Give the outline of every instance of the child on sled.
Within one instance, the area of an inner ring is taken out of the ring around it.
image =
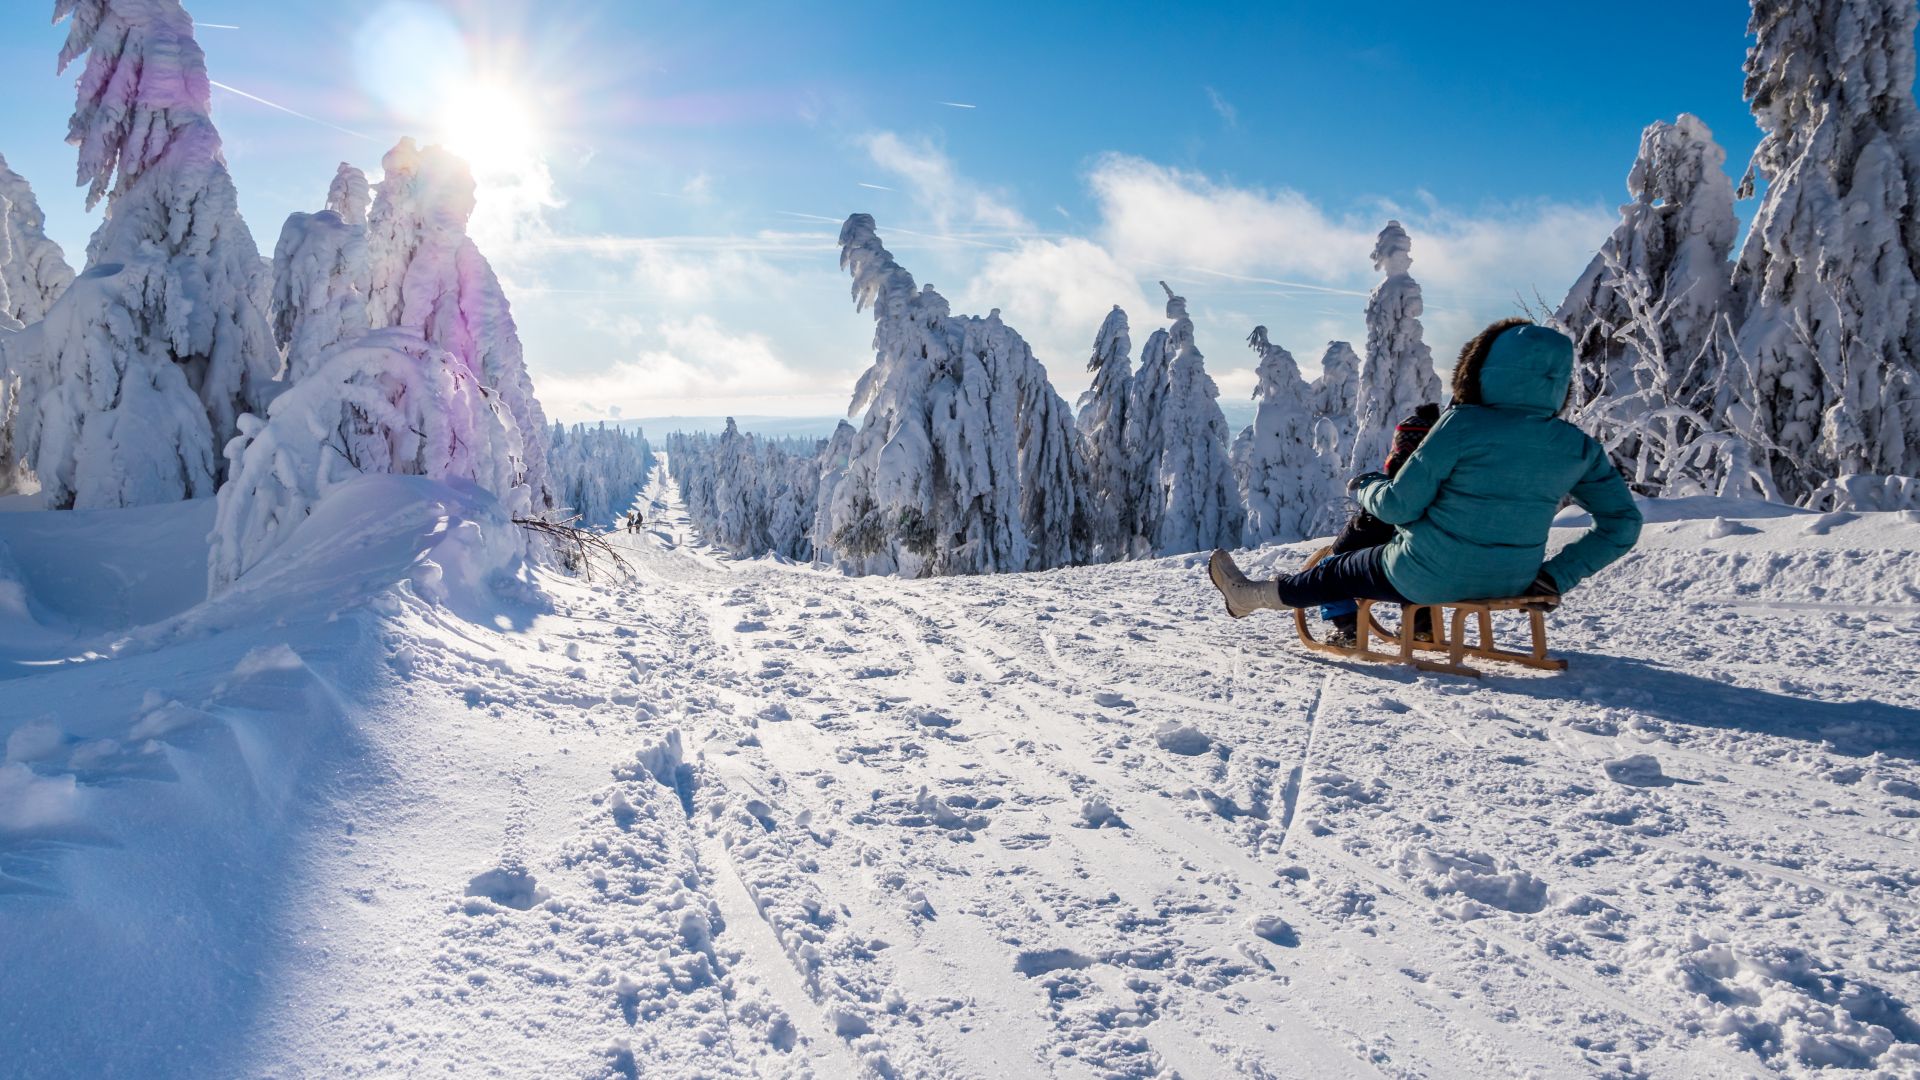
[[[1247,579],[1224,550],[1213,553],[1208,574],[1236,619],[1260,610],[1339,605],[1359,597],[1408,605],[1525,595],[1558,596],[1629,551],[1638,538],[1642,517],[1621,477],[1597,441],[1555,416],[1565,403],[1572,375],[1572,343],[1565,335],[1522,319],[1507,319],[1490,326],[1465,345],[1452,378],[1453,403],[1426,431],[1396,430],[1396,456],[1403,436],[1413,443],[1393,474],[1366,473],[1348,484],[1360,509],[1380,524],[1358,519],[1341,535],[1346,547],[1304,571],[1260,582]],[[1551,521],[1566,497],[1593,515],[1592,528],[1542,565]]]

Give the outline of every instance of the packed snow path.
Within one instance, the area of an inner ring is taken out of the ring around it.
[[[543,580],[553,602],[476,619],[411,596],[385,602],[372,662],[283,612],[244,635],[195,712],[233,724],[292,698],[311,714],[350,699],[371,750],[315,752],[312,821],[286,830],[300,857],[267,898],[281,925],[216,950],[238,979],[195,1046],[168,1029],[95,1050],[103,1023],[60,1011],[102,988],[117,1001],[145,976],[88,964],[88,946],[0,954],[33,974],[0,1043],[21,1047],[28,1076],[87,1061],[103,1075],[208,1072],[289,1075],[1346,1076],[1795,1075],[1830,1066],[1919,1076],[1920,692],[1920,522],[1907,515],[1684,517],[1650,523],[1644,546],[1551,620],[1568,674],[1497,673],[1482,683],[1307,658],[1283,618],[1228,621],[1194,558],[998,577],[905,581],[720,557],[703,547],[658,473],[641,536],[614,533],[632,580]],[[28,934],[70,933],[111,908],[48,854],[0,834],[0,866],[22,896],[0,896],[0,918]],[[155,844],[161,826],[106,818],[114,792],[187,788],[197,744],[143,719],[166,739],[179,782],[98,788],[87,826],[125,848]],[[51,783],[40,742],[96,736],[52,710],[14,754],[41,763],[9,783]],[[16,682],[36,710],[79,668]],[[62,857],[112,873],[116,850],[80,846]],[[162,651],[112,662],[187,674]],[[1262,550],[1254,567],[1299,561],[1299,547]],[[115,682],[133,692],[157,673],[130,666]],[[150,1026],[163,1008],[129,1005]]]

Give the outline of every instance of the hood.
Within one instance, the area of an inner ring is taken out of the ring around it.
[[[1482,403],[1488,406],[1506,408],[1541,416],[1553,416],[1566,402],[1572,374],[1573,344],[1567,336],[1549,328],[1533,324],[1507,329],[1494,340],[1479,374],[1479,389]]]

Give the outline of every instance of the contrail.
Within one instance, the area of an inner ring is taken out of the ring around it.
[[[204,22],[194,22],[192,25],[198,28],[208,28],[228,30],[238,30],[242,27],[232,24],[224,24]]]
[[[858,186],[874,190],[891,192],[897,190],[892,188],[880,185],[864,182],[856,182]]]
[[[976,109],[978,105],[947,101],[940,101],[936,103],[950,107],[962,109]]]
[[[378,144],[379,140],[362,133],[348,129],[270,101],[226,84],[209,79],[210,85],[271,108],[345,134]]]

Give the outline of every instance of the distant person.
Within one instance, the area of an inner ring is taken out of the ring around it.
[[[1224,550],[1213,553],[1208,572],[1235,619],[1259,610],[1313,607],[1358,598],[1397,603],[1431,604],[1522,595],[1559,596],[1632,549],[1643,520],[1623,480],[1598,442],[1555,415],[1565,404],[1571,379],[1573,345],[1565,335],[1522,319],[1506,319],[1489,326],[1465,346],[1452,378],[1453,403],[1392,477],[1376,472],[1357,477],[1349,485],[1361,510],[1395,528],[1390,541],[1328,557],[1309,570],[1259,582],[1248,579]],[[1592,514],[1593,527],[1542,565],[1551,523],[1565,497]]]

